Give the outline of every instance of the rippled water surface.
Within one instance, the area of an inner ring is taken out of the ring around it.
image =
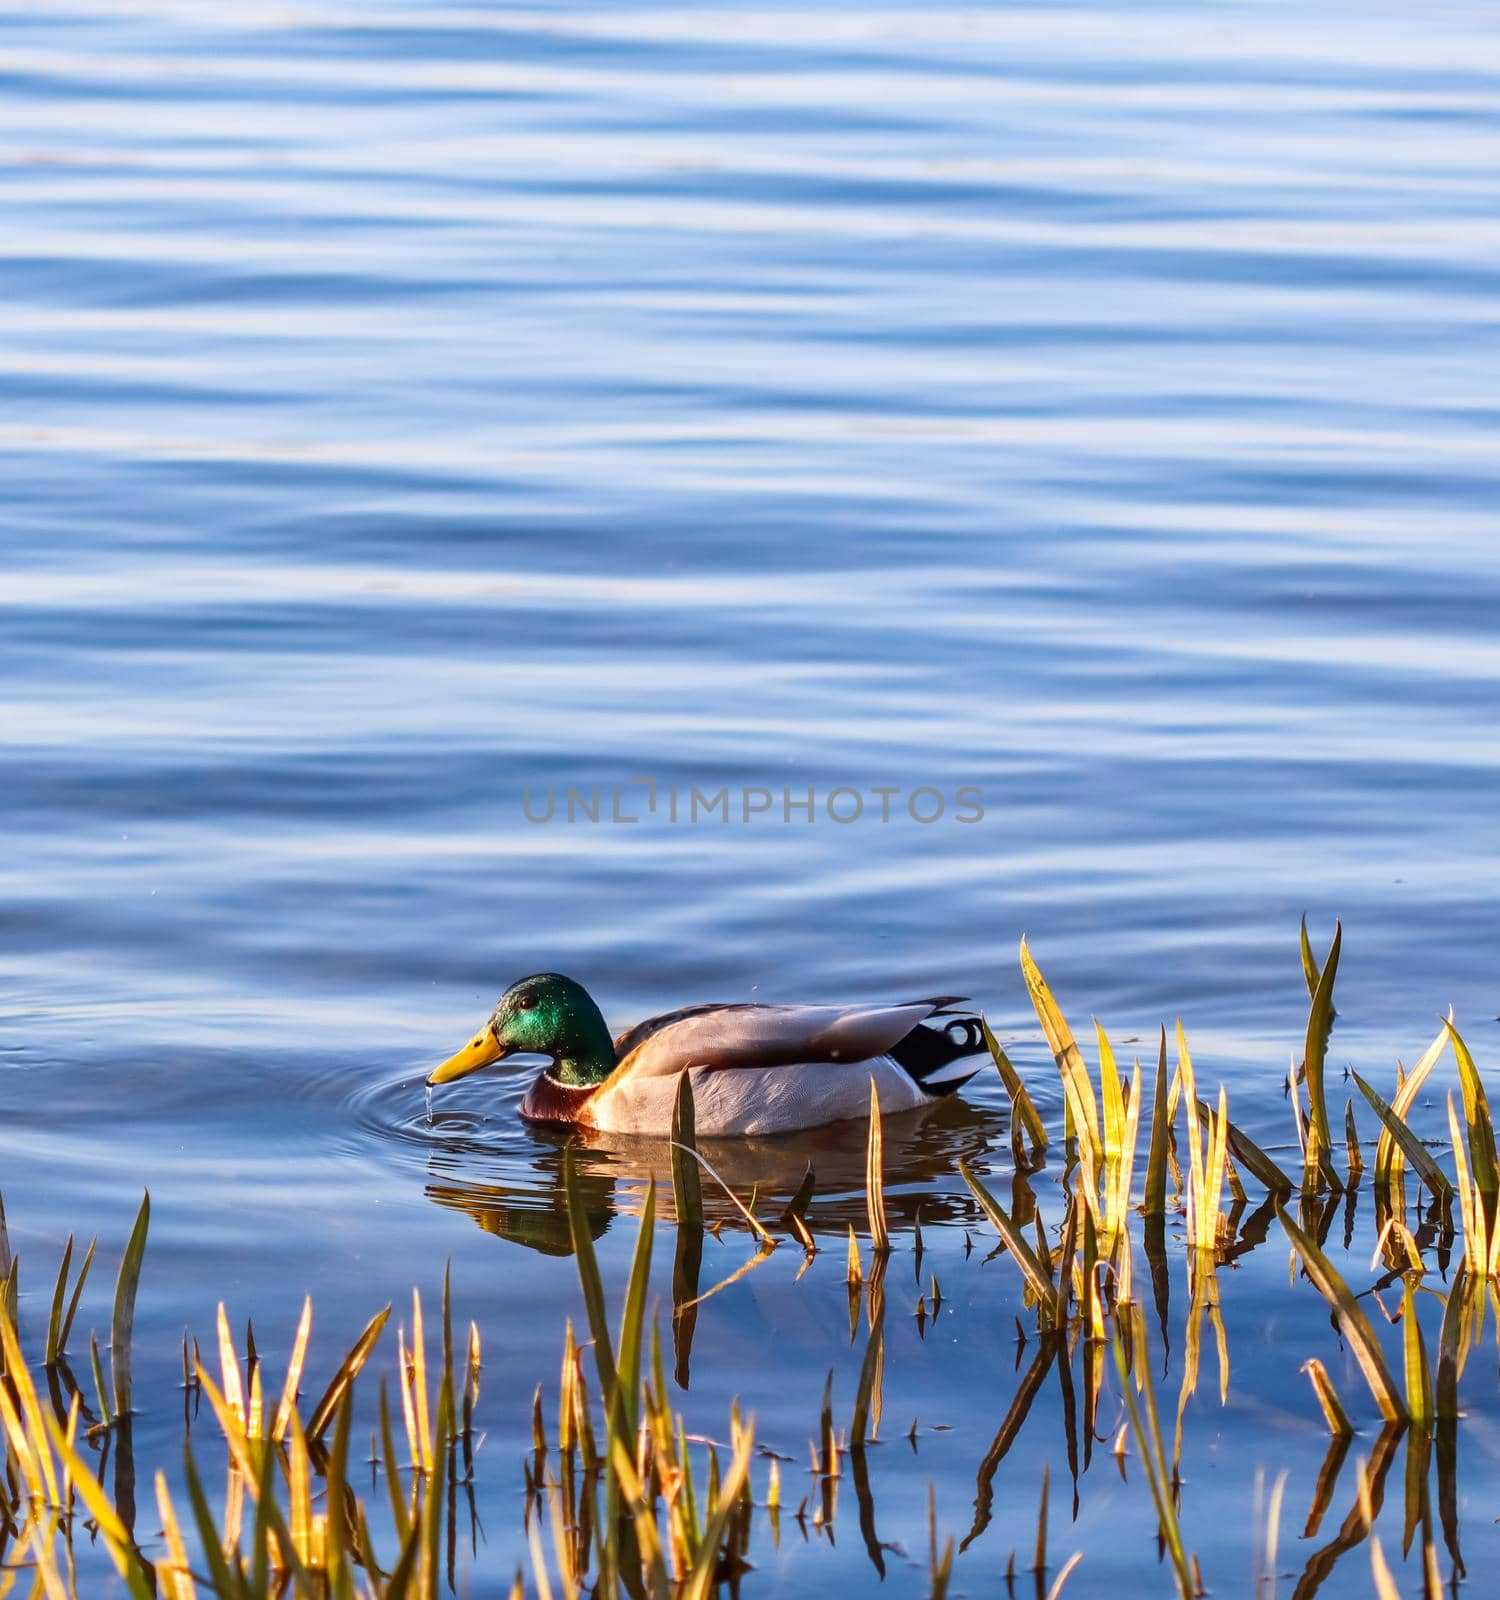
[[[549,967],[578,976],[619,1024],[687,1001],[974,995],[1060,1125],[1061,1098],[1015,965],[1023,930],[1077,1025],[1095,1013],[1150,1064],[1158,1021],[1185,1017],[1201,1074],[1266,1143],[1291,1142],[1282,1082],[1306,1020],[1296,922],[1345,933],[1333,1054],[1391,1085],[1451,1003],[1482,1062],[1494,1060],[1500,415],[1500,45],[1486,7],[1320,6],[514,10],[309,3],[50,5],[0,24],[0,739],[0,1170],[28,1330],[42,1325],[66,1232],[106,1241],[81,1316],[105,1328],[112,1268],[143,1184],[156,1206],[136,1335],[142,1467],[177,1459],[179,1332],[209,1336],[218,1299],[280,1360],[307,1290],[325,1364],[378,1306],[453,1267],[457,1309],[486,1330],[488,1423],[469,1593],[502,1594],[515,1568],[533,1385],[551,1380],[577,1291],[559,1199],[560,1144],[517,1123],[521,1079],[475,1078],[425,1107],[420,1074],[467,1037],[511,977]],[[964,1250],[985,1236],[954,1166],[961,1154],[1008,1182],[1004,1094],[987,1073],[958,1105],[890,1141],[902,1247],[875,1488],[892,1592],[925,1592],[926,1482],[944,1528],[969,1529],[979,1468],[1016,1391],[1015,1269]],[[1191,1406],[1184,1523],[1216,1593],[1250,1592],[1253,1474],[1289,1468],[1281,1570],[1303,1570],[1302,1521],[1326,1442],[1296,1367],[1321,1352],[1353,1401],[1360,1381],[1275,1239],[1225,1277],[1237,1388],[1223,1410],[1211,1377]],[[863,1209],[862,1131],[738,1154],[731,1182],[790,1191],[812,1159],[824,1251],[799,1284],[791,1249],[700,1309],[686,1403],[709,1432],[738,1392],[797,1478],[828,1368],[846,1410],[855,1376],[838,1251]],[[1162,1584],[1144,1488],[1099,1447],[1073,1510],[1054,1378],[994,1480],[994,1519],[958,1561],[958,1588],[992,1593],[1013,1546],[1028,1566],[1042,1462],[1052,1464],[1054,1555],[1086,1550],[1070,1595]],[[759,1593],[875,1580],[850,1506],[835,1531],[756,1550]],[[589,1209],[614,1284],[658,1149],[625,1143],[588,1154]],[[1479,1382],[1465,1513],[1471,1570],[1494,1558],[1495,1396]],[[908,1236],[919,1205],[944,1309],[919,1331]],[[1367,1593],[1368,1557],[1355,1551],[1321,1592]],[[732,819],[685,815],[689,795],[729,789]],[[568,788],[602,791],[601,821],[566,820]],[[945,798],[940,821],[914,822],[907,798],[924,787]],[[826,814],[835,788],[870,800],[857,823]],[[968,785],[984,817],[961,823],[952,797]]]

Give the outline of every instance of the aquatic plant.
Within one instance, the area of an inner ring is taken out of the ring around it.
[[[33,1567],[37,1592],[58,1600],[82,1595],[73,1546],[80,1499],[128,1593],[136,1600],[162,1593],[170,1600],[193,1600],[200,1591],[234,1600],[353,1597],[359,1568],[361,1591],[372,1600],[431,1600],[439,1593],[443,1530],[457,1482],[455,1453],[471,1450],[472,1398],[477,1391],[478,1339],[472,1328],[462,1421],[457,1421],[449,1303],[445,1285],[443,1363],[430,1383],[420,1297],[414,1293],[411,1354],[398,1368],[413,1476],[409,1490],[401,1480],[382,1392],[383,1458],[398,1545],[386,1563],[375,1552],[364,1505],[348,1484],[351,1388],[379,1338],[391,1308],[379,1312],[339,1364],[304,1427],[297,1403],[312,1323],[312,1300],[305,1302],[277,1405],[268,1413],[259,1358],[241,1363],[222,1303],[217,1316],[217,1374],[195,1356],[190,1382],[207,1400],[224,1442],[227,1474],[221,1515],[214,1514],[191,1442],[185,1442],[182,1465],[187,1505],[176,1502],[163,1471],[155,1473],[154,1488],[166,1554],[150,1563],[85,1448],[83,1439],[119,1429],[119,1449],[128,1450],[131,1412],[130,1360],[134,1307],[150,1225],[147,1199],[123,1255],[112,1323],[110,1391],[98,1384],[99,1415],[91,1415],[69,1373],[66,1407],[55,1387],[44,1403],[11,1316],[0,1316],[0,1417],[5,1443],[3,1482],[16,1490],[2,1510],[21,1560]],[[49,1320],[47,1352],[61,1368],[65,1321]],[[191,1563],[184,1528],[194,1533],[201,1566]],[[0,1565],[0,1594],[10,1587],[16,1568]],[[314,1482],[322,1484],[324,1511],[314,1509]]]
[[[1486,1086],[1452,1017],[1387,1098],[1358,1073],[1353,1081],[1382,1130],[1367,1168],[1351,1102],[1343,1110],[1343,1172],[1328,1123],[1326,1059],[1341,930],[1320,966],[1302,930],[1310,1019],[1287,1089],[1302,1164],[1299,1183],[1231,1120],[1225,1089],[1203,1096],[1185,1028],[1177,1023],[1172,1070],[1163,1026],[1148,1110],[1140,1061],[1125,1075],[1099,1022],[1092,1069],[1027,946],[1022,974],[1058,1074],[1064,1127],[1054,1138],[1010,1055],[986,1032],[1010,1104],[1015,1167],[1006,1204],[975,1161],[957,1162],[967,1194],[1013,1264],[1018,1355],[1009,1407],[977,1471],[973,1527],[958,1546],[939,1532],[936,1499],[929,1492],[924,1583],[934,1596],[950,1592],[958,1560],[992,1521],[997,1474],[1050,1375],[1061,1389],[1074,1494],[1095,1440],[1112,1438],[1118,1471],[1136,1486],[1179,1600],[1201,1595],[1184,1425],[1209,1328],[1218,1350],[1220,1403],[1230,1394],[1229,1336],[1218,1280],[1280,1220],[1294,1272],[1325,1300],[1384,1425],[1356,1474],[1354,1500],[1333,1538],[1310,1554],[1296,1593],[1311,1596],[1347,1551],[1368,1540],[1372,1582],[1388,1593],[1395,1550],[1374,1535],[1392,1462],[1405,1442],[1400,1554],[1417,1549],[1426,1593],[1438,1591],[1440,1540],[1459,1579],[1457,1465],[1461,1379],[1500,1292],[1500,1168]],[[478,1326],[456,1342],[446,1275],[439,1327],[416,1292],[395,1336],[395,1369],[381,1378],[369,1505],[348,1481],[354,1398],[393,1312],[377,1311],[304,1411],[314,1306],[305,1301],[281,1380],[271,1383],[248,1324],[240,1341],[222,1304],[207,1349],[183,1339],[183,1383],[216,1422],[215,1440],[186,1442],[179,1474],[152,1476],[160,1539],[147,1555],[117,1469],[133,1459],[131,1353],[151,1216],[147,1197],[123,1252],[105,1347],[91,1334],[92,1400],[76,1384],[67,1358],[97,1246],[64,1245],[35,1359],[28,1360],[18,1318],[20,1271],[0,1219],[0,1596],[21,1577],[48,1600],[86,1593],[74,1545],[80,1527],[98,1539],[129,1595],[426,1599],[460,1589],[451,1530],[473,1478],[482,1355]],[[657,1317],[648,1310],[659,1197],[648,1185],[619,1310],[610,1314],[573,1153],[564,1154],[562,1182],[588,1337],[565,1325],[552,1437],[544,1386],[535,1389],[521,1531],[530,1566],[516,1594],[705,1597],[746,1574],[757,1532],[778,1544],[784,1520],[829,1538],[850,1495],[870,1563],[886,1572],[869,1467],[887,1403],[887,1277],[894,1256],[908,1252],[917,1278],[917,1329],[950,1309],[934,1273],[924,1273],[922,1211],[895,1225],[885,1188],[887,1128],[873,1090],[864,1159],[865,1238],[839,1218],[837,1261],[818,1252],[830,1229],[811,1166],[778,1210],[734,1191],[698,1147],[691,1081],[680,1079],[670,1155],[676,1239],[671,1272],[672,1379],[685,1391],[698,1307],[760,1268],[788,1237],[802,1246],[797,1281],[823,1260],[848,1288],[851,1344],[865,1325],[848,1428],[838,1422],[835,1375],[828,1372],[809,1437],[809,1492],[791,1507],[777,1454],[755,1496],[756,1428],[733,1407],[721,1445],[694,1435],[671,1395]],[[1302,1534],[1312,1540],[1334,1500],[1356,1427],[1318,1353],[1300,1359],[1330,1434]],[[1375,1284],[1360,1291],[1334,1262],[1329,1229],[1367,1182],[1376,1200]],[[1420,1092],[1451,1048],[1462,1096],[1445,1101],[1451,1178],[1415,1121]],[[1054,1495],[1044,1464],[1031,1557],[1039,1594],[1060,1595],[1084,1552],[1049,1570]],[[1153,1366],[1182,1334],[1174,1437],[1165,1441]],[[1274,1574],[1285,1472],[1256,1509],[1263,1572]],[[706,1292],[699,1287],[706,1234],[748,1249]],[[1048,1218],[1031,1180],[1051,1147],[1061,1149],[1060,1212]],[[1187,1308],[1171,1315],[1168,1218],[1186,1271]],[[1133,1267],[1143,1250],[1161,1339],[1150,1334]],[[211,1497],[200,1465],[209,1447],[223,1452],[223,1492]],[[1430,1199],[1424,1214],[1409,1218],[1404,1175],[1412,1170]],[[703,1174],[724,1192],[709,1226]],[[1452,1250],[1457,1267],[1443,1293],[1434,1285]],[[117,1487],[106,1489],[105,1456],[114,1449]],[[1266,1192],[1251,1211],[1250,1183]]]

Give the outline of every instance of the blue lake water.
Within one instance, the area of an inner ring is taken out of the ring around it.
[[[0,1174],[30,1330],[45,1320],[54,1263],[69,1230],[106,1241],[81,1317],[107,1327],[109,1278],[143,1185],[155,1206],[137,1335],[142,1465],[173,1458],[180,1330],[208,1339],[218,1299],[279,1353],[310,1290],[326,1362],[379,1305],[453,1268],[456,1302],[493,1351],[475,1594],[504,1593],[515,1567],[532,1386],[552,1376],[577,1287],[570,1260],[530,1248],[557,1226],[558,1147],[514,1122],[521,1081],[477,1078],[425,1108],[419,1077],[468,1035],[512,977],[551,967],[584,980],[617,1023],[694,1000],[975,996],[1055,1117],[1062,1101],[1015,963],[1023,931],[1081,1033],[1092,1012],[1150,1064],[1158,1022],[1184,1017],[1201,1076],[1266,1143],[1291,1142],[1283,1080],[1306,1021],[1296,925],[1345,933],[1332,1057],[1390,1086],[1450,1004],[1483,1065],[1500,1055],[1495,954],[1500,467],[1500,43],[1487,8],[1295,5],[545,9],[367,4],[64,4],[0,24],[0,830]],[[1007,1174],[1001,1086],[989,1075],[894,1155],[944,1279],[944,1317],[890,1356],[887,1414],[951,1429],[885,1449],[876,1475],[892,1538],[920,1561],[931,1477],[942,1526],[968,1527],[978,1466],[1015,1390],[1011,1263],[964,1266],[958,1153]],[[1307,1286],[1241,1344],[1252,1396],[1199,1395],[1183,1523],[1216,1593],[1249,1592],[1251,1474],[1290,1465],[1282,1568],[1300,1572],[1299,1521],[1325,1446],[1298,1364],[1343,1359]],[[710,1432],[734,1392],[799,1463],[828,1368],[847,1406],[856,1370],[836,1248],[798,1285],[789,1250],[701,1311],[690,1400]],[[1076,1525],[1054,1504],[1054,1549],[1086,1551],[1070,1596],[1158,1581],[1146,1491],[1105,1463],[1084,1476]],[[1042,1460],[1063,1472],[1052,1415],[1001,1466],[996,1524],[961,1557],[954,1583],[980,1594],[1031,1536]],[[854,1527],[836,1543],[759,1552],[761,1593],[872,1578]],[[604,1264],[619,1279],[649,1158],[596,1152]],[[829,1232],[862,1215],[863,1132],[815,1141]],[[1287,1272],[1278,1240],[1225,1286],[1247,1319]],[[807,1150],[746,1158],[743,1182],[795,1187]],[[1355,1551],[1320,1592],[1368,1593],[1368,1557]],[[567,790],[602,791],[601,821],[566,820]],[[1496,1539],[1485,1498],[1471,1512],[1471,1566]],[[895,1561],[887,1589],[925,1593],[926,1574]],[[865,815],[833,821],[829,792],[853,789]],[[912,820],[914,790],[943,797],[942,819]],[[693,790],[732,809],[692,819]]]

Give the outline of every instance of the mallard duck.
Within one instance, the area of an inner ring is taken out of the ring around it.
[[[550,1057],[526,1093],[520,1112],[527,1121],[629,1133],[668,1134],[681,1072],[691,1071],[698,1133],[711,1137],[790,1132],[868,1116],[871,1079],[886,1115],[927,1106],[962,1086],[978,1068],[965,1062],[984,1048],[982,1024],[956,997],[935,997],[886,1005],[810,1006],[736,1003],[694,1005],[651,1018],[612,1039],[598,1006],[581,984],[555,973],[526,976],[508,988],[475,1038],[428,1075],[429,1086],[448,1083],[515,1054]]]

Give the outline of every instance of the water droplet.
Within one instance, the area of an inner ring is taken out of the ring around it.
[[[426,1119],[429,1126],[432,1122],[432,1088],[430,1084],[425,1086]]]

